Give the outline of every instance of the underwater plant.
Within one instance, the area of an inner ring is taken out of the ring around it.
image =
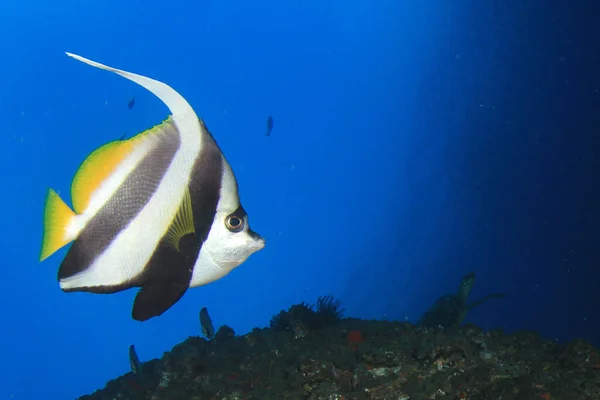
[[[298,327],[305,328],[309,330],[317,330],[334,324],[342,319],[344,311],[341,307],[341,301],[334,299],[332,295],[318,296],[316,305],[310,305],[304,302],[292,306],[286,311],[281,309],[280,313],[272,317],[270,323],[270,329],[277,331],[297,330]]]
[[[292,306],[286,311],[281,309],[280,313],[272,317],[270,321],[270,329],[277,331],[281,331],[292,330],[296,321],[305,321],[309,319],[311,314],[313,313],[312,306],[303,302]]]
[[[325,296],[321,296],[317,299],[316,310],[313,325],[316,325],[315,329],[319,329],[322,327],[335,324],[338,321],[342,319],[345,310],[341,308],[341,300],[336,300],[330,295]]]

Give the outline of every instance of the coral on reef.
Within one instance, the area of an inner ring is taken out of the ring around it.
[[[276,331],[283,331],[290,330],[294,331],[298,334],[302,334],[306,331],[311,331],[321,329],[326,326],[333,325],[342,319],[344,310],[340,308],[342,303],[338,300],[335,300],[331,295],[321,296],[317,299],[316,306],[307,304],[303,302],[290,307],[287,311],[283,310],[272,318],[270,322],[270,328]]]
[[[455,294],[446,294],[437,299],[435,303],[426,312],[419,321],[419,325],[436,328],[438,327],[449,328],[455,328],[461,324],[470,310],[494,298],[501,298],[505,295],[502,293],[493,293],[475,302],[468,302],[468,298],[476,280],[475,273],[471,272],[462,278],[459,288]]]
[[[536,399],[589,400],[600,399],[600,352],[582,339],[574,341],[565,346],[541,339],[531,331],[506,334],[499,330],[485,332],[472,325],[450,330],[415,326],[405,322],[371,321],[349,318],[341,319],[340,303],[327,296],[318,300],[316,308],[301,302],[273,318],[270,328],[256,329],[244,336],[236,336],[231,328],[222,326],[211,341],[198,337],[191,337],[157,359],[141,364],[139,374],[129,373],[108,383],[105,388],[78,400],[271,400],[361,400],[365,399],[440,400],[523,400]],[[300,334],[293,328],[301,323],[311,327]]]

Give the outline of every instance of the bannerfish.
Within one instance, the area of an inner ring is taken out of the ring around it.
[[[209,339],[212,339],[214,335],[214,327],[211,319],[209,315],[206,307],[202,308],[199,315],[202,332],[205,337]]]
[[[266,136],[270,136],[273,126],[273,120],[272,116],[268,116],[267,123],[267,131]]]
[[[129,101],[127,105],[128,109],[130,110],[134,107],[135,103],[135,97],[132,97]]]
[[[141,365],[135,349],[134,345],[130,345],[129,349],[129,353],[130,365],[132,371],[135,375],[139,375],[141,370],[140,369]]]
[[[265,240],[249,228],[247,214],[240,202],[237,181],[231,168],[206,126],[183,97],[168,85],[150,78],[107,66],[71,53],[67,55],[89,65],[115,73],[142,86],[160,98],[172,113],[163,123],[128,139],[109,142],[91,153],[80,166],[71,185],[72,211],[52,188],[48,191],[44,214],[44,232],[40,259],[43,260],[73,241],[57,272],[61,289],[66,292],[116,293],[134,287],[140,287],[133,304],[132,318],[143,321],[162,314],[180,299],[189,287],[197,287],[224,277],[254,253],[265,247]]]

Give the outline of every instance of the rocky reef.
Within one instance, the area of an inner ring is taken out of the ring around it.
[[[541,339],[537,334],[530,332],[505,333],[498,331],[485,332],[471,325],[450,330],[412,325],[404,322],[372,321],[341,317],[339,303],[328,297],[318,299],[317,308],[304,304],[296,305],[274,317],[269,328],[257,329],[243,336],[236,336],[231,328],[222,326],[211,341],[198,337],[191,337],[157,359],[143,363],[138,374],[129,373],[107,383],[105,388],[78,400],[270,400],[357,400],[361,399],[404,400],[485,400],[566,400],[570,399],[585,400],[600,399],[600,352],[587,342],[577,340],[565,345]]]

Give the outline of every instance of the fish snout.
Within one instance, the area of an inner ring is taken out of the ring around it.
[[[266,244],[266,241],[262,236],[255,232],[250,229],[248,231],[249,236],[252,238],[252,242],[251,247],[252,247],[255,252],[264,248]]]

